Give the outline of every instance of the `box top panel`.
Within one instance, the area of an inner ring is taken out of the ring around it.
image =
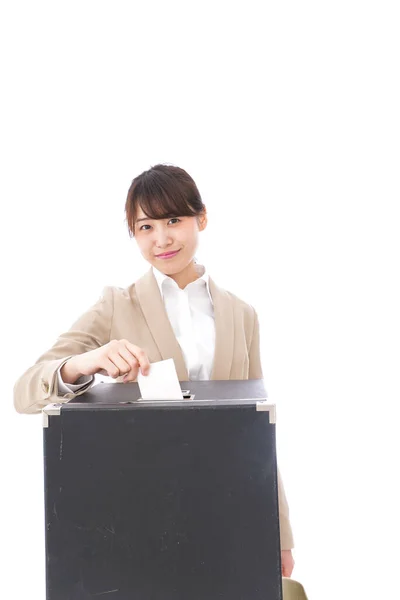
[[[267,399],[267,396],[263,380],[258,378],[257,380],[232,380],[181,381],[180,384],[182,390],[190,395],[192,400],[244,400],[253,399],[258,401]],[[67,404],[104,404],[117,403],[140,400],[141,396],[139,387],[137,383],[99,383],[87,392],[78,396]]]
[[[259,411],[269,411],[270,423],[275,423],[276,416],[275,406],[268,401],[263,379],[255,380],[235,380],[181,381],[180,383],[184,396],[184,400],[141,400],[139,387],[137,383],[124,384],[120,383],[99,383],[86,392],[67,402],[61,402],[48,405],[43,409],[44,427],[48,427],[48,416],[75,411],[122,410],[152,408],[172,409],[203,408],[215,408],[252,407]]]

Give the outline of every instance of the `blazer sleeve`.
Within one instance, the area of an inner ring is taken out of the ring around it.
[[[278,502],[279,512],[280,530],[281,550],[291,550],[294,546],[294,542],[292,529],[289,517],[289,508],[287,499],[281,475],[278,467],[277,475],[278,485]],[[262,379],[263,375],[260,356],[260,343],[259,320],[256,312],[253,307],[254,314],[253,334],[249,350],[249,379]]]
[[[260,352],[260,343],[259,322],[258,315],[253,307],[254,314],[253,323],[253,330],[252,337],[249,350],[249,379],[263,379],[263,374],[261,365]]]
[[[59,395],[57,371],[70,358],[97,348],[109,342],[114,308],[113,303],[113,290],[112,286],[105,286],[98,301],[75,321],[67,332],[60,335],[54,345],[37,359],[34,365],[27,369],[18,379],[14,385],[14,407],[18,413],[34,414],[40,413],[46,405],[56,402],[65,402],[87,391],[93,385],[94,380],[90,381],[88,385],[76,391]]]

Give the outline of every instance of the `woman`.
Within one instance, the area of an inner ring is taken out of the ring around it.
[[[94,374],[105,374],[124,383],[136,380],[139,370],[146,376],[151,362],[173,358],[180,381],[213,379],[217,380],[262,378],[259,348],[259,326],[256,312],[253,308],[232,294],[218,287],[194,258],[201,232],[207,227],[207,213],[195,182],[183,169],[174,166],[158,164],[134,178],[128,193],[125,208],[129,234],[135,238],[143,257],[152,265],[146,274],[128,288],[105,287],[101,298],[73,324],[71,328],[18,379],[14,387],[14,406],[19,413],[38,413],[49,403],[67,401],[85,392],[94,384]],[[278,472],[278,486],[283,576],[290,577],[294,564],[292,555],[293,541],[284,489]]]

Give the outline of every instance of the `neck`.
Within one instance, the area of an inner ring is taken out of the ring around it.
[[[191,261],[184,270],[178,273],[169,275],[177,284],[179,288],[183,289],[190,283],[198,279],[199,276],[196,270],[194,261]]]

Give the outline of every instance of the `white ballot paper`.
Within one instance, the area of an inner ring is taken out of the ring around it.
[[[137,382],[141,393],[142,400],[183,400],[183,396],[173,359],[168,359],[159,362],[151,363],[150,366],[149,374],[145,376],[139,371],[137,378]]]

